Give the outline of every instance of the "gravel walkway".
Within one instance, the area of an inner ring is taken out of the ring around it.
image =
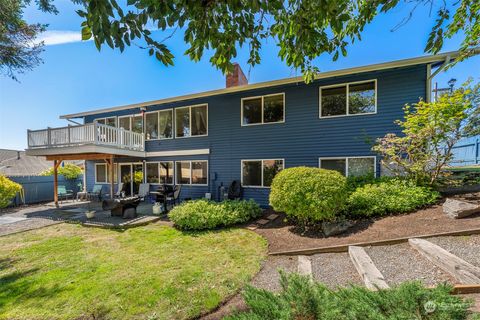
[[[54,218],[53,212],[54,208],[44,205],[33,205],[24,207],[16,208],[13,210],[1,212],[0,217],[3,221],[12,220],[17,222],[5,223],[0,224],[0,236],[4,236],[10,234],[44,227],[55,224],[62,223],[62,221],[56,220]]]
[[[395,285],[406,281],[415,280],[420,280],[426,285],[435,285],[446,281],[451,283],[455,283],[454,279],[433,264],[409,246],[408,242],[395,245],[372,247],[365,248],[375,265],[383,275],[389,285]]]
[[[312,273],[315,280],[323,283],[333,289],[340,286],[344,287],[351,284],[364,285],[359,275],[351,261],[348,253],[326,253],[324,254],[319,254],[311,256],[312,264]]]
[[[297,272],[298,258],[295,256],[270,256],[266,260],[262,269],[255,277],[252,282],[252,285],[261,288],[272,291],[278,291],[281,289],[279,279],[280,281],[280,275],[278,271],[280,269],[289,272]]]
[[[442,237],[428,238],[427,240],[433,243],[438,245],[444,249],[472,264],[480,267],[480,235],[472,235],[470,236],[446,237]]]

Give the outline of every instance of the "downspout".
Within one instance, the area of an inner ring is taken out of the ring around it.
[[[449,64],[452,59],[450,55],[448,55],[445,59],[443,63],[437,68],[433,74],[431,72],[431,64],[427,64],[427,81],[426,85],[427,89],[426,102],[431,102],[431,91],[432,93],[431,87],[433,78],[439,73]]]

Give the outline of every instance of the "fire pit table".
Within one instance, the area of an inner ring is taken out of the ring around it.
[[[102,203],[102,210],[110,210],[112,216],[117,216],[121,217],[125,219],[133,218],[137,217],[136,209],[140,202],[140,198],[136,196],[132,196],[134,197],[129,197],[112,199],[104,200]]]

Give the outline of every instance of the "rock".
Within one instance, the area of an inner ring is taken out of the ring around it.
[[[344,232],[348,229],[355,225],[355,221],[349,220],[339,220],[341,221],[327,222],[323,222],[321,226],[322,231],[325,236],[327,237],[340,234]]]
[[[480,211],[480,205],[473,203],[456,199],[448,198],[443,205],[443,212],[449,217],[454,219],[458,219],[470,216]]]

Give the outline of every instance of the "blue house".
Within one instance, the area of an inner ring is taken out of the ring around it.
[[[227,88],[122,106],[63,115],[62,119],[83,121],[82,125],[28,131],[28,155],[42,156],[54,161],[56,166],[63,160],[86,160],[86,184],[89,191],[96,184],[101,184],[112,194],[120,181],[135,181],[127,186],[126,194],[135,193],[140,182],[149,183],[152,190],[163,184],[182,184],[181,198],[200,198],[209,193],[214,200],[220,197],[221,186],[228,187],[234,179],[242,182],[244,199],[253,198],[264,206],[268,205],[269,186],[275,174],[284,168],[300,166],[311,166],[337,170],[346,175],[358,175],[372,172],[381,176],[382,168],[376,154],[371,151],[373,140],[388,133],[400,133],[395,121],[403,117],[403,105],[416,102],[421,98],[430,100],[431,79],[447,62],[456,57],[456,52],[440,54],[320,73],[313,82],[306,84],[301,77],[249,84],[239,66],[226,78]]]

